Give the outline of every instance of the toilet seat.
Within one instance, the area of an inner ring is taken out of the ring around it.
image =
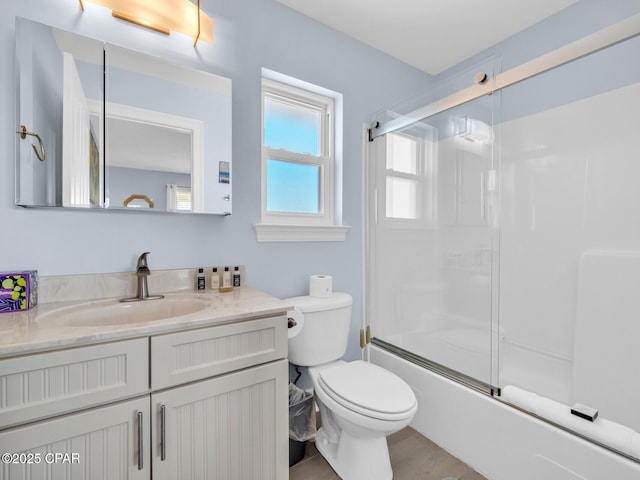
[[[321,371],[318,377],[318,382],[324,392],[336,402],[346,408],[362,415],[383,420],[399,420],[415,413],[416,401],[414,393],[404,380],[392,373],[373,364],[359,360],[346,363],[341,363],[335,366]]]

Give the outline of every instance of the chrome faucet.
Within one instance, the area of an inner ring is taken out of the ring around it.
[[[151,252],[145,252],[139,256],[137,263],[136,275],[137,277],[137,293],[135,297],[124,298],[119,301],[124,302],[129,302],[160,299],[165,297],[162,295],[155,295],[153,296],[149,295],[147,278],[151,273],[147,261],[147,256]]]

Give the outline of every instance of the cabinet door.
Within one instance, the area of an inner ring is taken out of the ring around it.
[[[148,338],[136,339],[50,352],[0,360],[0,429],[98,405],[125,398],[130,398],[149,391]]]
[[[214,480],[279,480],[288,477],[288,419],[287,360],[275,362],[192,384],[152,395],[152,414],[157,428],[152,427],[153,480]]]
[[[151,337],[151,388],[156,390],[205,379],[244,368],[277,360],[286,357],[288,345],[287,339],[286,316],[278,316],[265,318]]]
[[[0,480],[30,479],[35,480],[150,480],[149,447],[149,396],[142,398],[58,418],[0,432],[0,453],[10,452],[16,454],[9,464],[4,456],[0,465]]]

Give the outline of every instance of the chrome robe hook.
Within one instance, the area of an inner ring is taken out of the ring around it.
[[[26,126],[20,125],[20,130],[15,133],[20,134],[21,139],[25,139],[27,135],[35,136],[39,143],[40,151],[37,149],[35,144],[32,144],[32,147],[37,157],[40,161],[45,161],[46,154],[43,142],[39,134],[35,132],[31,132],[27,130]]]

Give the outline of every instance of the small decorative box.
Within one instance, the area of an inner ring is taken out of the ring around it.
[[[0,272],[0,313],[7,312],[25,311],[33,307],[37,304],[37,270],[32,271],[14,272]]]

